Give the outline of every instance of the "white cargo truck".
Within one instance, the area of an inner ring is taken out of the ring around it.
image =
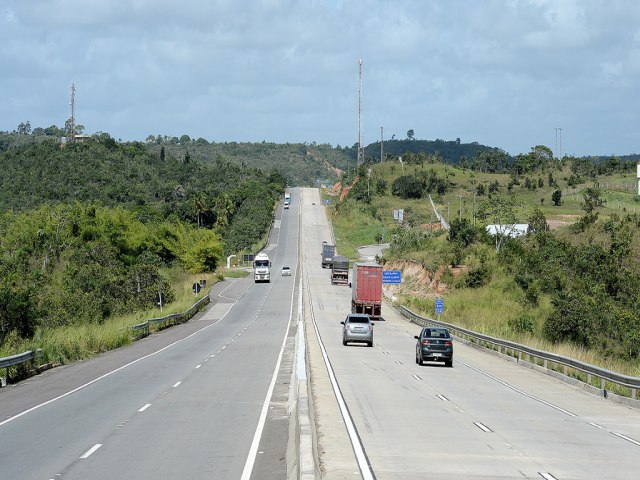
[[[254,258],[253,266],[254,268],[254,283],[263,282],[270,283],[270,271],[271,263],[267,254],[263,252],[259,252]]]

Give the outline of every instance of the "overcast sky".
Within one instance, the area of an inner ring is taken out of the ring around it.
[[[362,136],[364,145],[379,140],[383,126],[385,139],[402,138],[413,128],[416,139],[476,141],[518,155],[541,143],[556,151],[561,127],[562,154],[600,155],[640,153],[640,3],[636,0],[141,0],[0,0],[0,130],[13,131],[20,122],[30,121],[32,127],[62,126],[70,116],[70,93],[72,82],[76,85],[76,122],[85,126],[87,133],[106,132],[118,140],[144,140],[149,135],[188,136],[218,142],[230,141],[313,142],[352,146],[358,140],[358,60],[362,58]]]

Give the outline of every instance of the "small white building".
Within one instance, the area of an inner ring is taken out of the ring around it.
[[[529,225],[527,224],[491,224],[486,226],[486,231],[491,235],[495,235],[499,234],[513,238],[515,238],[526,235],[528,231]]]

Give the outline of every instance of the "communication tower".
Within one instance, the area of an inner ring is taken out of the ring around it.
[[[362,59],[359,59],[359,72],[358,95],[358,140],[357,163],[358,166],[364,163],[364,154],[362,146]]]

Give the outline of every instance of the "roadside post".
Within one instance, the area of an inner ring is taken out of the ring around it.
[[[444,312],[444,299],[438,297],[435,301],[435,308],[436,316],[438,321],[442,321],[442,316]]]

